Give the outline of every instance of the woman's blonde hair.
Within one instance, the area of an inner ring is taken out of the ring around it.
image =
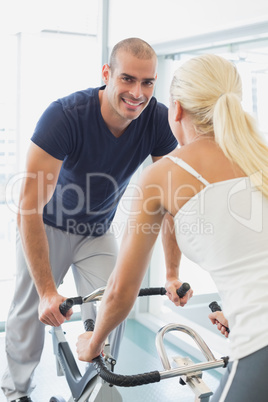
[[[170,92],[172,100],[178,100],[183,108],[190,114],[196,131],[198,135],[214,135],[216,141],[229,159],[237,163],[247,176],[251,177],[252,182],[268,197],[268,148],[257,129],[255,120],[248,113],[244,111],[241,104],[242,96],[242,88],[241,79],[235,66],[230,62],[219,56],[208,54],[190,59],[177,69],[172,80]],[[262,180],[260,185],[260,175],[255,173],[260,173]]]

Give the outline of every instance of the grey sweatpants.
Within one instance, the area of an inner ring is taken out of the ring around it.
[[[239,360],[234,361],[228,364],[226,371],[216,392],[212,399],[212,402],[268,402],[268,382],[267,378],[268,370],[268,346]]]
[[[8,366],[3,376],[1,386],[8,401],[30,394],[33,390],[32,379],[34,371],[40,360],[44,344],[45,326],[38,320],[38,312],[39,298],[32,280],[28,271],[23,252],[19,235],[17,235],[17,268],[16,285],[13,299],[6,324],[6,350]],[[109,276],[115,265],[117,254],[117,244],[113,234],[109,232],[99,237],[88,237],[70,234],[52,227],[45,225],[49,246],[51,267],[56,284],[60,285],[69,268],[72,267],[73,273],[78,295],[84,296],[96,289],[106,285]],[[124,329],[124,324],[121,324],[111,335],[110,339],[112,355],[117,358],[120,344]],[[96,314],[93,302],[82,305],[82,319],[91,318],[95,319]],[[63,295],[69,297],[74,295]]]

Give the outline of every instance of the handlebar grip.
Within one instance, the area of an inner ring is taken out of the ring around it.
[[[212,312],[221,311],[222,311],[221,307],[219,305],[216,301],[214,301],[209,304],[209,308],[210,308]]]
[[[65,316],[66,316],[67,312],[73,307],[73,304],[72,299],[66,299],[61,305],[60,303],[59,309],[62,315]]]
[[[88,319],[84,321],[84,325],[85,331],[93,331],[94,329],[94,320],[90,319]]]
[[[61,305],[60,303],[59,309],[62,315],[65,316],[66,316],[66,313],[75,305],[80,305],[84,302],[83,301],[82,297],[78,296],[80,297],[69,298],[65,300]]]
[[[144,288],[140,289],[138,296],[140,297],[143,296],[162,295],[166,295],[166,289],[164,287],[161,287],[157,288]]]
[[[182,298],[184,297],[190,288],[190,287],[189,283],[185,283],[187,282],[183,283],[179,289],[178,288],[176,292],[179,297]]]
[[[161,380],[160,373],[157,371],[140,374],[132,375],[122,375],[114,373],[107,369],[102,357],[98,356],[97,358],[93,359],[93,364],[96,370],[102,379],[108,383],[118,386],[125,387],[131,387],[143,385],[158,382]]]
[[[210,308],[212,312],[221,311],[222,311],[221,307],[219,305],[216,301],[214,301],[209,304],[209,308]],[[229,334],[230,333],[230,329],[224,325],[222,324],[221,324],[226,330]]]

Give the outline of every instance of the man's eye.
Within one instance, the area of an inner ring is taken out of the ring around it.
[[[152,81],[146,81],[145,80],[144,85],[149,87],[152,86],[153,86],[154,82]]]
[[[132,79],[128,77],[124,77],[121,79],[125,82],[131,82],[132,80]]]

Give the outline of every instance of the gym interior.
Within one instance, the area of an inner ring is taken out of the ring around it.
[[[246,2],[241,0],[220,2],[205,0],[201,2],[168,0],[162,3],[151,0],[130,2],[126,0],[61,0],[47,1],[21,0],[2,3],[0,7],[2,18],[0,33],[1,62],[0,77],[0,237],[2,264],[0,271],[0,297],[1,301],[0,320],[0,377],[6,366],[4,350],[5,346],[5,323],[14,290],[16,271],[16,212],[20,180],[24,169],[28,140],[41,113],[51,101],[80,89],[102,85],[101,74],[102,65],[107,63],[112,47],[120,40],[129,37],[139,37],[150,43],[158,56],[158,77],[154,95],[162,103],[169,106],[169,88],[172,74],[180,63],[202,53],[213,53],[221,55],[235,63],[243,81],[243,103],[245,108],[257,117],[263,136],[268,140],[268,2],[264,0]],[[213,301],[221,302],[216,288],[210,277],[195,264],[183,257],[180,270],[180,279],[191,284],[195,294],[183,309],[177,308],[164,296],[138,298],[129,316],[120,354],[115,371],[124,375],[148,372],[163,369],[155,347],[155,338],[160,328],[172,322],[190,327],[204,339],[216,358],[228,355],[228,342],[208,320],[209,304]],[[52,395],[59,394],[67,401],[71,393],[64,377],[58,377],[52,348],[51,331],[47,328],[45,346],[41,362],[33,379],[38,386],[31,396],[38,402],[47,402]],[[120,389],[123,400],[127,402],[148,401],[191,402],[195,397],[192,389],[179,383],[179,377],[174,377],[159,383]],[[204,355],[192,338],[180,332],[170,332],[166,338],[167,355],[189,357],[194,362],[204,361]],[[152,162],[149,157],[134,175],[119,205],[113,224],[113,228],[119,245],[130,208],[132,193],[143,169]],[[144,288],[163,287],[165,283],[164,256],[161,239],[158,239],[143,283]],[[64,325],[64,331],[75,357],[75,339],[82,331],[79,308],[75,308],[72,320]],[[214,392],[225,369],[220,367],[203,372],[203,381]],[[72,276],[69,272],[61,286],[61,292],[67,296],[77,296]],[[201,221],[199,227],[193,228],[198,232],[206,230]],[[0,402],[5,398],[0,393]]]

